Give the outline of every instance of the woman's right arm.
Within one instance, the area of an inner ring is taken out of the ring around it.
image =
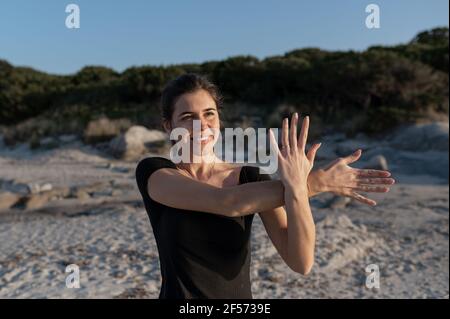
[[[232,217],[243,216],[268,210],[272,210],[285,204],[283,183],[279,180],[258,181],[225,188],[220,188],[188,178],[172,168],[163,168],[155,171],[147,181],[147,191],[152,199],[167,206],[180,209],[199,211]],[[308,196],[312,197],[322,192],[330,191],[336,194],[353,197],[365,204],[374,205],[374,201],[360,195],[355,191],[376,192],[386,192],[395,181],[390,176],[390,172],[365,169],[354,169],[347,165],[359,159],[361,152],[359,152],[333,162],[325,169],[319,169],[310,173],[308,179]],[[352,191],[350,195],[344,194],[340,189]],[[333,180],[336,187],[332,188],[328,186]],[[150,183],[159,187],[149,187]]]
[[[277,180],[273,180],[254,182],[223,188],[218,187],[194,180],[181,174],[174,169],[170,168],[162,168],[154,172],[148,180],[147,189],[149,196],[154,200],[166,206],[180,209],[197,211],[216,214],[231,217],[243,216],[276,208],[284,205],[284,187],[281,181]],[[152,186],[157,184],[157,188]]]

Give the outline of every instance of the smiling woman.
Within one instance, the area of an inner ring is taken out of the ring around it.
[[[218,88],[204,77],[194,74],[186,74],[169,83],[164,89],[161,99],[161,107],[162,125],[165,130],[170,130],[172,119],[184,121],[186,123],[195,119],[196,114],[191,107],[197,102],[201,102],[205,104],[202,112],[211,117],[217,112],[216,120],[219,120],[220,128],[224,126],[220,119],[222,115],[223,103],[223,99],[219,92]],[[184,96],[184,100],[178,101],[180,97],[186,94],[192,96]],[[180,102],[181,107],[177,107],[177,102]],[[173,113],[178,111],[175,117]]]
[[[260,173],[259,167],[241,166],[225,162],[215,156],[212,148],[217,140],[207,132],[220,130],[220,114],[221,100],[217,88],[204,77],[194,74],[186,74],[167,84],[162,96],[162,125],[168,133],[175,129],[182,128],[188,132],[186,141],[201,142],[201,152],[190,152],[190,161],[177,164],[163,157],[152,157],[141,160],[136,169],[136,180],[153,229],[160,257],[162,284],[159,298],[252,298],[250,278],[250,235],[254,214],[259,213],[269,237],[285,263],[295,272],[305,275],[311,270],[314,261],[315,239],[315,227],[308,198],[326,189],[350,197],[343,191],[350,189],[354,198],[371,205],[370,200],[356,193],[356,190],[375,191],[387,191],[387,187],[370,188],[375,184],[393,184],[387,171],[355,170],[346,165],[357,160],[360,155],[354,155],[335,161],[325,170],[311,171],[319,144],[313,145],[309,151],[305,151],[309,126],[309,117],[304,118],[299,138],[297,134],[298,115],[294,114],[290,123],[286,118],[282,124],[282,147],[280,151],[272,133],[270,139],[278,157],[280,180],[271,180],[269,175]],[[194,119],[201,122],[201,134],[195,141],[193,131]],[[330,178],[342,184],[331,183]],[[213,157],[212,163],[205,159]]]

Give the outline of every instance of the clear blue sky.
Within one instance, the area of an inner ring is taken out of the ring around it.
[[[363,50],[374,44],[392,45],[409,41],[417,32],[437,26],[448,26],[449,0],[235,0],[218,1],[214,0],[181,0],[177,1],[135,0],[124,1],[116,0],[0,0],[0,59],[5,59],[15,65],[29,66],[52,73],[66,74],[75,72],[86,65],[103,65],[121,71],[133,65],[154,65],[196,62],[223,59],[230,56],[251,54],[260,58],[281,54],[293,49],[307,47],[318,47],[330,50]],[[371,3],[379,4],[381,11],[381,29],[366,29],[365,24],[365,6]],[[70,3],[78,4],[81,11],[81,28],[76,30],[65,28],[65,6]]]

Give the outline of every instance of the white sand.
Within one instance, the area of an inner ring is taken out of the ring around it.
[[[0,298],[157,298],[160,286],[160,279],[158,255],[150,225],[135,184],[134,174],[135,162],[112,161],[91,148],[75,143],[55,150],[38,152],[19,148],[12,151],[0,148],[0,179],[26,183],[51,183],[54,187],[92,184],[104,180],[104,192],[108,193],[108,187],[123,190],[114,196],[100,195],[81,203],[76,199],[53,200],[42,208],[32,211],[13,209],[0,212]],[[411,157],[411,152],[396,152],[396,158],[387,156],[398,184],[387,194],[373,196],[380,204],[373,208],[352,202],[348,207],[338,210],[322,208],[331,196],[327,193],[312,200],[317,226],[317,251],[314,269],[309,276],[303,277],[291,271],[283,262],[268,238],[259,217],[255,218],[252,236],[252,257],[251,272],[254,298],[449,298],[449,209],[448,152],[432,153],[447,165],[447,173],[437,174],[439,167],[425,169],[422,163],[435,164],[440,161],[417,153],[415,161],[404,160]],[[65,267],[73,262],[80,267],[81,289],[65,288]],[[366,276],[365,267],[370,264],[377,264],[381,272],[380,289],[369,289],[365,287]],[[113,180],[115,187],[107,183]]]

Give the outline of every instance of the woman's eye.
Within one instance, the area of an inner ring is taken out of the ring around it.
[[[192,119],[192,116],[188,115],[190,116],[185,116],[181,118],[182,121],[187,120],[188,120]],[[209,112],[205,113],[207,117],[213,116],[215,115],[214,112]]]

